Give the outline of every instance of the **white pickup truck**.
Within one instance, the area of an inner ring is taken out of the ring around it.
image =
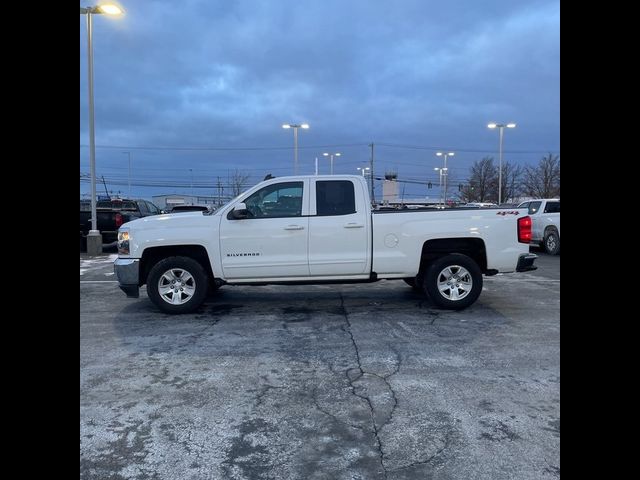
[[[214,212],[198,212],[146,217],[121,225],[118,235],[118,257],[113,265],[121,288],[129,297],[139,297],[139,286],[146,284],[148,296],[163,312],[186,313],[198,309],[210,291],[224,285],[296,284],[373,282],[382,279],[400,279],[427,295],[436,306],[448,309],[462,309],[472,304],[481,293],[484,275],[533,270],[536,255],[528,253],[532,222],[524,209],[454,209],[426,211],[405,210],[372,212],[366,181],[362,176],[333,175],[329,176],[298,176],[269,179],[251,188]]]
[[[532,220],[532,236],[531,243],[536,243],[542,246],[546,252],[552,255],[556,255],[560,253],[560,199],[537,199],[521,203],[517,208],[527,208]]]

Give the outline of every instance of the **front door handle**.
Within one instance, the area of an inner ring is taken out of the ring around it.
[[[364,226],[364,224],[360,224],[353,222],[351,223],[347,223],[349,224],[344,225],[344,228],[363,228]]]
[[[286,230],[303,230],[304,228],[304,226],[298,225],[289,225],[283,228]]]

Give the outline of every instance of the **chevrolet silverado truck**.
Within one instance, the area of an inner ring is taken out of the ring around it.
[[[548,254],[555,255],[560,254],[560,199],[538,199],[521,203],[517,208],[527,208],[532,221],[532,235],[531,242],[540,245]]]
[[[427,295],[436,306],[446,309],[462,309],[474,303],[482,291],[483,275],[534,270],[535,254],[529,253],[531,222],[524,209],[471,209],[372,211],[366,182],[362,176],[332,175],[328,176],[300,176],[273,178],[259,183],[214,212],[195,212],[146,217],[123,224],[118,231],[118,256],[113,265],[120,287],[128,297],[139,297],[139,287],[146,284],[148,297],[162,311],[175,314],[192,312],[202,304],[209,292],[223,285],[303,284],[371,282],[383,279],[399,279]]]

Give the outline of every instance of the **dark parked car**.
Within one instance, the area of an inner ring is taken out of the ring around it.
[[[103,244],[109,244],[117,241],[117,230],[122,224],[135,219],[147,216],[161,214],[160,210],[152,203],[146,200],[140,199],[131,200],[129,199],[112,199],[110,200],[99,200],[96,205],[97,221],[97,229],[101,232],[103,240]],[[80,233],[81,237],[86,237],[91,227],[91,202],[86,200],[80,200]]]

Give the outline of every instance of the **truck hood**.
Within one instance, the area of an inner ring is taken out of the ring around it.
[[[134,230],[139,230],[173,228],[198,227],[208,226],[217,223],[218,219],[214,220],[215,215],[203,215],[203,213],[198,211],[192,212],[185,212],[173,214],[163,214],[144,217],[125,223],[121,226]]]
[[[130,230],[130,257],[140,258],[144,249],[156,247],[164,247],[174,245],[190,245],[199,244],[204,246],[210,255],[214,255],[217,243],[220,215],[203,215],[200,211],[176,214],[164,214],[140,218],[126,223],[121,227]]]

